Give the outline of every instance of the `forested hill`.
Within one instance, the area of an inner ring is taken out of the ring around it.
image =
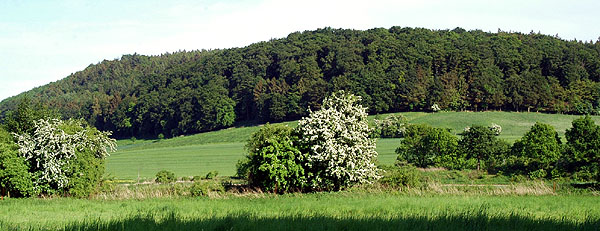
[[[534,110],[538,111],[583,114],[596,114],[600,109],[600,42],[565,41],[555,37],[533,33],[528,34],[499,32],[466,31],[459,28],[452,30],[436,30],[393,27],[389,29],[374,29],[366,31],[324,28],[319,30],[293,33],[286,38],[256,43],[246,47],[220,50],[179,52],[157,56],[127,55],[118,60],[103,61],[58,81],[2,101],[0,107],[2,114],[16,107],[21,97],[28,95],[32,100],[59,110],[64,117],[81,117],[100,129],[114,131],[116,136],[153,136],[163,133],[166,137],[205,131],[230,126],[236,121],[278,121],[298,118],[307,114],[307,108],[316,109],[329,92],[344,89],[362,96],[371,113],[428,110],[434,103],[446,110]]]

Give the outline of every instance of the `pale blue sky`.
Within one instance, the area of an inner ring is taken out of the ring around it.
[[[63,78],[72,73],[82,70],[90,64],[95,64],[105,59],[112,60],[124,54],[136,53],[150,55],[183,50],[241,47],[260,41],[284,37],[291,32],[309,30],[325,27],[361,29],[396,26],[438,29],[451,29],[457,27],[495,32],[499,29],[527,33],[533,31],[551,35],[559,35],[562,39],[597,40],[600,36],[600,1],[595,0],[563,1],[548,1],[506,0],[502,1],[466,0],[451,1],[431,0],[413,1],[387,0],[337,1],[315,0],[291,1],[274,0],[210,1],[158,1],[152,0],[130,1],[81,1],[77,0],[59,1],[38,1],[0,0],[0,100],[19,93]]]

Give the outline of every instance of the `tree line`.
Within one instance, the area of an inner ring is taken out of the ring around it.
[[[600,126],[595,124],[591,117],[585,116],[572,121],[572,127],[566,130],[565,135],[567,143],[563,143],[555,129],[550,125],[538,122],[531,127],[529,131],[511,145],[507,142],[496,137],[502,132],[501,125],[494,124],[490,127],[475,125],[465,128],[458,139],[446,128],[435,128],[428,125],[403,123],[402,126],[380,126],[384,123],[377,124],[381,130],[392,128],[398,130],[403,138],[396,150],[397,156],[397,164],[401,165],[408,164],[420,167],[442,167],[448,169],[484,169],[491,173],[496,173],[515,176],[527,176],[532,179],[569,177],[578,181],[600,181]]]
[[[451,30],[434,30],[419,28],[392,27],[388,29],[378,28],[364,31],[326,28],[310,31],[291,33],[285,38],[252,44],[246,47],[216,50],[182,51],[154,56],[126,55],[116,60],[105,60],[60,80],[7,99],[0,103],[0,114],[5,118],[7,112],[16,108],[22,98],[28,97],[33,101],[58,110],[64,118],[82,118],[99,129],[112,131],[115,137],[175,136],[212,130],[231,126],[237,121],[251,121],[270,122],[298,119],[309,114],[305,109],[319,110],[326,95],[339,90],[345,90],[361,97],[369,113],[430,110],[435,104],[440,110],[482,110],[537,111],[552,113],[598,114],[600,110],[600,42],[568,40],[532,32],[528,34],[504,32],[490,33],[479,30],[468,31],[458,28]]]

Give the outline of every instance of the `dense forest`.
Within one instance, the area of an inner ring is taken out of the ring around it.
[[[117,137],[163,135],[168,137],[205,131],[232,126],[237,121],[277,121],[297,119],[308,114],[307,109],[317,110],[326,94],[339,90],[345,90],[361,96],[370,113],[430,110],[434,104],[443,110],[489,110],[536,111],[552,113],[597,114],[600,110],[600,42],[565,41],[559,38],[532,32],[528,34],[503,32],[489,33],[478,30],[469,31],[459,28],[451,30],[432,30],[420,28],[393,27],[389,29],[378,28],[365,31],[327,28],[310,31],[292,33],[286,38],[252,44],[246,47],[217,50],[183,51],[156,56],[126,55],[116,60],[105,60],[60,80],[7,99],[0,103],[2,117],[17,107],[23,97],[57,110],[66,118],[83,118],[101,130],[112,130]]]

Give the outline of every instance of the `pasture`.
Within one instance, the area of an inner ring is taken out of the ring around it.
[[[137,180],[144,180],[153,179],[157,172],[164,169],[175,172],[178,177],[187,176],[203,175],[210,171],[217,170],[221,176],[231,176],[235,174],[235,166],[238,160],[242,158],[245,152],[244,147],[246,141],[252,133],[258,130],[259,126],[240,127],[242,126],[210,132],[161,140],[118,140],[118,151],[107,158],[107,174],[118,179]],[[573,119],[579,116],[568,115],[516,112],[440,112],[434,113],[414,112],[402,113],[409,119],[410,123],[423,123],[438,127],[443,127],[452,129],[453,134],[457,135],[467,126],[475,124],[490,126],[492,122],[501,125],[503,129],[500,138],[512,142],[522,136],[536,121],[552,125],[560,135],[564,136],[565,129],[569,128]],[[396,158],[395,150],[399,144],[399,139],[379,139],[377,143],[380,164],[393,164]],[[383,119],[388,115],[370,115],[369,120],[377,118]],[[284,122],[290,126],[296,126],[297,122]],[[600,123],[600,117],[594,116],[595,123]]]

